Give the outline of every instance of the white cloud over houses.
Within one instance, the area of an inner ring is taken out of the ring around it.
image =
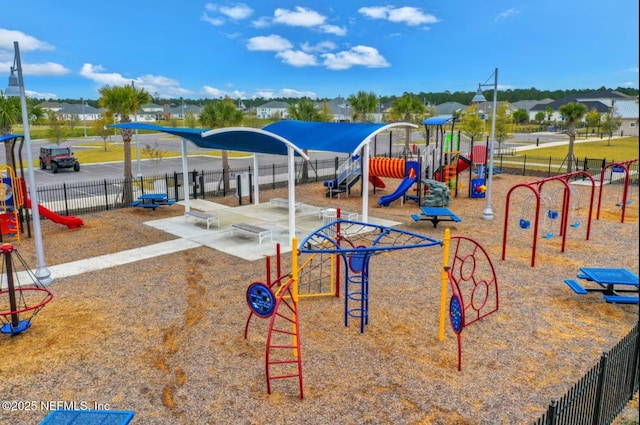
[[[392,6],[378,6],[374,7],[362,7],[357,11],[367,18],[374,19],[379,19],[386,20],[390,22],[412,26],[427,25],[439,22],[439,20],[433,15],[423,12],[420,8],[410,7],[402,7],[396,8]]]
[[[285,38],[274,34],[267,36],[259,36],[249,39],[247,46],[248,50],[255,51],[281,51],[293,48],[293,46],[291,42]]]
[[[324,60],[324,65],[331,70],[343,70],[348,69],[354,66],[362,66],[372,68],[390,67],[390,65],[384,57],[373,47],[358,45],[348,50],[336,53],[326,53],[321,55]]]

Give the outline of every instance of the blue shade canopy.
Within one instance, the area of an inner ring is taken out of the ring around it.
[[[17,138],[21,138],[25,137],[21,134],[9,134],[7,135],[0,135],[0,143]]]
[[[298,155],[303,155],[302,151],[307,150],[349,153],[356,153],[367,140],[379,133],[393,127],[403,127],[408,126],[416,128],[416,124],[408,123],[378,124],[364,123],[343,123],[311,122],[291,120],[283,120],[268,125],[260,129],[245,127],[233,127],[211,130],[164,127],[145,123],[122,123],[109,126],[109,128],[123,128],[158,131],[168,133],[188,140],[202,148],[258,153],[286,155],[289,147],[293,148]]]
[[[450,115],[445,115],[447,116],[437,116],[428,118],[421,123],[424,125],[443,125],[453,120],[455,118],[454,117]]]

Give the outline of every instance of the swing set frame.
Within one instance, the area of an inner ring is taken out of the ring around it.
[[[629,169],[631,165],[639,161],[639,159],[637,158],[629,161],[611,163],[602,168],[600,175],[600,186],[599,190],[597,211],[596,218],[598,221],[600,218],[600,214],[602,198],[602,194],[604,185],[606,171],[610,168],[612,169],[612,174],[614,168],[622,169],[625,174],[624,180],[622,201],[621,202],[621,223],[624,223],[626,210],[626,206],[628,203],[628,191],[630,182]]]
[[[511,187],[507,194],[504,218],[503,238],[502,247],[502,260],[506,259],[506,251],[508,236],[508,227],[511,197],[514,191],[520,188],[524,188],[530,190],[534,195],[536,199],[534,227],[531,260],[531,267],[535,267],[535,260],[539,228],[541,200],[543,187],[545,183],[552,181],[558,181],[562,183],[564,187],[562,199],[562,207],[560,211],[560,236],[562,236],[561,251],[565,253],[567,228],[570,214],[571,190],[569,184],[569,180],[578,176],[582,176],[588,178],[591,183],[591,191],[587,223],[586,240],[589,240],[591,227],[591,223],[595,193],[595,180],[590,174],[584,171],[576,171],[574,172],[546,178],[530,182],[520,183]]]

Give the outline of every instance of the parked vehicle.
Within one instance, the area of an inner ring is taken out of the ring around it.
[[[53,173],[57,173],[62,168],[72,168],[77,173],[80,169],[80,165],[77,159],[68,147],[54,146],[44,146],[40,148],[39,161],[40,159],[40,168],[43,170],[50,168]]]

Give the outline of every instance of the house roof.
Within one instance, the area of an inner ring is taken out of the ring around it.
[[[630,97],[617,91],[597,91],[595,92],[577,93],[569,95],[561,99],[545,104],[539,104],[532,107],[530,111],[544,111],[547,107],[551,107],[555,112],[562,106],[569,103],[581,103],[586,105],[589,101],[603,103],[602,100],[618,100],[616,99],[625,100],[630,99]],[[593,108],[587,108],[590,110]]]
[[[291,120],[283,120],[268,125],[260,129],[245,127],[231,127],[211,130],[182,128],[163,127],[144,123],[121,123],[109,126],[109,128],[124,128],[159,131],[175,135],[190,141],[199,147],[213,149],[257,153],[284,155],[288,154],[288,147],[292,147],[300,156],[304,150],[328,151],[353,154],[357,153],[364,143],[373,136],[390,128],[407,126],[418,128],[415,124],[402,122],[389,124],[312,122]]]
[[[616,112],[620,117],[622,119],[639,119],[639,105],[637,101],[633,100],[619,100],[615,102],[614,107]]]

